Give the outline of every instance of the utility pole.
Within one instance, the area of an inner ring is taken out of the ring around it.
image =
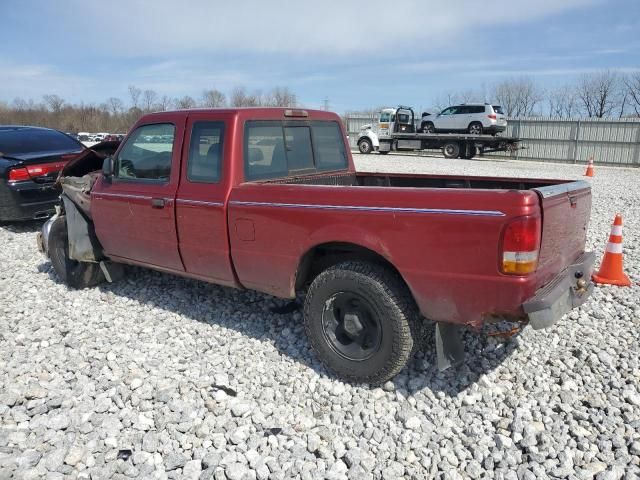
[[[323,101],[323,110],[328,111],[329,111],[330,104],[329,99],[328,97],[325,97]]]

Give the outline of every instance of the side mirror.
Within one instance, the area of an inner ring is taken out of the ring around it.
[[[114,166],[113,159],[110,155],[104,159],[102,167],[102,171],[103,177],[110,180],[114,173]]]

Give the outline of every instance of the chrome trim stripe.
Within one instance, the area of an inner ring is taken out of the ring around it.
[[[397,213],[443,214],[452,215],[461,215],[484,216],[500,217],[505,216],[505,212],[497,211],[471,210],[439,209],[423,208],[389,207],[375,207],[361,206],[339,205],[298,204],[284,203],[261,202],[243,201],[231,201],[230,204],[241,206],[259,206],[289,208],[323,209],[332,210],[367,211]]]
[[[104,196],[127,198],[141,199],[148,200],[152,199],[154,197],[148,196],[129,194],[118,193],[102,192],[96,192],[92,194],[97,197]]]
[[[220,207],[225,205],[221,202],[213,202],[196,200],[184,199],[177,199],[177,203],[180,204],[195,205],[216,206]]]

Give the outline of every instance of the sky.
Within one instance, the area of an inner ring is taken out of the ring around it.
[[[632,72],[640,71],[640,0],[514,0],[506,1],[448,0],[376,0],[360,1],[338,0],[243,0],[234,2],[211,0],[112,0],[105,2],[86,0],[0,0],[0,101],[10,102],[17,97],[39,101],[44,94],[57,94],[70,103],[100,103],[113,96],[128,101],[129,84],[173,97],[201,96],[203,90],[215,88],[228,94],[236,85],[265,92],[276,86],[288,86],[297,96],[300,103],[308,108],[321,107],[327,98],[331,110],[341,112],[402,104],[424,108],[449,92],[473,91],[490,93],[493,85],[504,79],[530,76],[545,89],[572,83],[579,74],[608,69]]]

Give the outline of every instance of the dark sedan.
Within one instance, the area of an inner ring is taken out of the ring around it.
[[[85,147],[75,139],[61,132],[45,128],[26,126],[0,126],[0,221],[8,221],[46,218],[53,214],[59,191],[54,184],[58,174],[66,162],[78,155]]]

